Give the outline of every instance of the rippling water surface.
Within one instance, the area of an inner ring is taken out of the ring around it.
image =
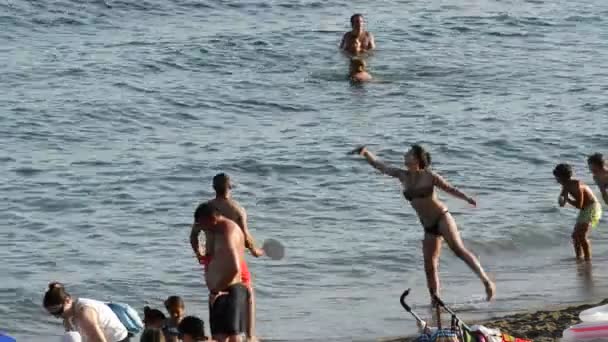
[[[41,297],[49,280],[63,280],[74,294],[129,303],[140,309],[147,303],[157,307],[170,294],[185,296],[188,312],[206,317],[206,290],[188,244],[189,225],[196,202],[211,196],[210,180],[215,173],[225,171],[236,179],[235,197],[249,210],[250,225],[258,240],[273,237],[283,241],[289,254],[284,261],[250,260],[258,293],[259,335],[276,340],[361,340],[412,333],[415,325],[398,304],[398,295],[406,287],[413,287],[412,302],[421,306],[427,302],[420,246],[421,226],[400,196],[398,183],[376,174],[361,161],[344,153],[363,142],[390,162],[401,163],[401,153],[414,141],[428,145],[436,161],[435,168],[452,182],[479,198],[476,210],[446,197],[466,240],[498,282],[499,295],[494,305],[481,304],[482,288],[471,272],[446,249],[441,266],[445,298],[469,318],[497,315],[516,310],[598,298],[608,295],[608,274],[602,266],[608,259],[608,235],[605,221],[593,234],[596,262],[591,274],[575,268],[568,239],[576,212],[556,208],[557,189],[550,172],[557,161],[570,161],[584,180],[591,182],[583,162],[587,153],[608,150],[608,23],[608,3],[601,0],[308,1],[78,0],[4,0],[0,4],[0,169],[3,179],[0,185],[0,327],[23,341],[46,341],[62,332],[59,323],[41,310]],[[346,61],[336,48],[352,12],[363,12],[380,48],[368,62],[377,82],[356,88],[345,81]]]

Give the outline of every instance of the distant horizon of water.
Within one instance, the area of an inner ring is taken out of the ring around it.
[[[211,178],[224,171],[235,179],[234,197],[248,210],[250,229],[259,242],[272,237],[285,243],[287,255],[282,261],[248,258],[257,293],[258,335],[271,340],[363,341],[415,333],[416,323],[398,304],[402,290],[413,288],[408,300],[425,316],[429,302],[422,262],[422,228],[394,180],[380,175],[358,158],[345,153],[363,143],[388,163],[402,166],[402,154],[413,143],[422,143],[432,153],[434,169],[479,202],[476,209],[442,193],[467,243],[497,282],[497,302],[485,304],[482,283],[445,247],[441,260],[442,295],[465,319],[478,319],[547,306],[599,300],[608,296],[608,239],[606,215],[592,234],[594,260],[591,272],[576,267],[569,239],[577,211],[557,206],[558,187],[550,173],[557,162],[571,162],[578,177],[592,186],[585,162],[587,154],[608,151],[608,2],[596,0],[448,0],[330,1],[302,0],[266,1],[128,0],[0,0],[0,169],[4,179],[0,187],[0,329],[23,341],[59,340],[61,323],[44,312],[40,302],[50,280],[63,282],[72,295],[128,303],[141,312],[145,304],[162,310],[165,297],[178,294],[186,300],[186,312],[207,319],[207,291],[187,239],[195,205],[212,196]],[[346,81],[347,61],[336,48],[352,14],[363,13],[379,47],[367,62],[376,82],[354,87]]]

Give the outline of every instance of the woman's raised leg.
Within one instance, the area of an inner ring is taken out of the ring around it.
[[[495,285],[489,278],[481,266],[476,256],[471,253],[464,245],[459,232],[455,221],[450,213],[445,213],[439,223],[440,232],[451,250],[473,270],[482,281],[485,287],[488,301],[492,300],[495,295]]]

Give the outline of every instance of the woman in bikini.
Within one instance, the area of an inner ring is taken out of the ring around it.
[[[438,199],[435,192],[436,187],[475,206],[476,201],[449,184],[446,180],[430,169],[431,156],[421,145],[413,145],[404,157],[406,170],[388,166],[376,158],[365,146],[355,149],[353,153],[363,155],[369,164],[384,174],[399,179],[403,187],[403,195],[415,210],[424,228],[423,254],[427,283],[431,296],[439,294],[439,281],[438,268],[442,242],[444,238],[450,249],[474,271],[484,284],[488,302],[495,297],[495,285],[489,278],[482,268],[478,260],[464,245],[459,233],[455,220],[449,212],[445,204]]]

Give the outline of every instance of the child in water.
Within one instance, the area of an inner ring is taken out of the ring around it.
[[[179,334],[178,327],[185,315],[185,306],[184,302],[182,298],[178,296],[171,296],[164,302],[167,312],[169,313],[169,317],[166,321],[165,327],[163,329],[167,342],[179,342]]]
[[[367,72],[366,68],[366,64],[364,60],[357,58],[352,58],[350,62],[350,73],[349,77],[351,81],[359,83],[369,81],[372,79],[371,75]]]
[[[591,244],[588,236],[591,228],[594,228],[598,223],[602,213],[601,206],[589,186],[579,180],[572,178],[573,174],[571,166],[567,164],[559,164],[554,168],[553,173],[558,183],[562,185],[562,189],[558,201],[560,207],[564,207],[568,203],[576,208],[580,210],[572,235],[573,243],[577,260],[581,261],[583,257],[585,261],[591,261]]]
[[[589,169],[593,176],[595,182],[599,188],[603,199],[606,204],[608,204],[608,165],[604,159],[603,155],[599,153],[596,153],[588,157],[588,165]]]

